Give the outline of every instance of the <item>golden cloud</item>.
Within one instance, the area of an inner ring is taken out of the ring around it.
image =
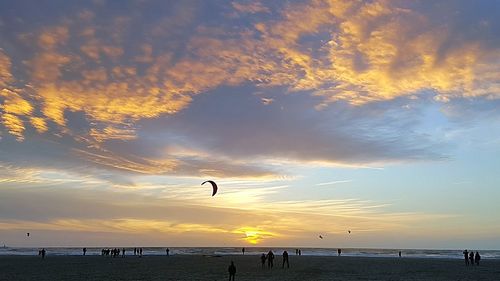
[[[441,49],[447,37],[454,36],[449,26],[436,26],[426,14],[400,7],[391,1],[327,1],[313,0],[305,4],[287,5],[277,20],[263,21],[236,32],[219,27],[199,26],[196,33],[190,37],[182,54],[159,48],[149,42],[132,42],[125,45],[124,37],[133,19],[124,17],[113,19],[111,25],[104,27],[91,23],[95,16],[91,11],[84,11],[72,21],[64,20],[59,26],[42,27],[38,36],[34,38],[36,51],[26,61],[29,71],[29,83],[35,91],[35,100],[22,91],[3,91],[2,122],[9,132],[21,140],[23,136],[25,118],[40,132],[45,132],[51,123],[67,129],[65,112],[83,112],[91,127],[84,138],[97,143],[112,139],[129,140],[135,138],[135,125],[139,120],[177,113],[188,106],[194,95],[225,85],[239,85],[248,81],[262,87],[286,86],[292,91],[308,91],[324,99],[318,109],[340,100],[358,105],[413,95],[420,90],[434,90],[437,94],[436,100],[445,101],[458,97],[474,97],[499,98],[500,80],[499,50],[486,47],[482,41],[464,41],[442,53]],[[15,80],[10,72],[12,62],[0,49],[0,87],[5,88]],[[259,2],[247,5],[232,3],[235,10],[253,13],[269,11]],[[36,112],[41,112],[44,116],[31,116]]]

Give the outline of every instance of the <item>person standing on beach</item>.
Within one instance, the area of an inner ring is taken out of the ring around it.
[[[301,250],[299,248],[298,253],[300,257],[301,255]]]
[[[479,262],[481,258],[481,257],[478,251],[476,251],[475,258],[475,262],[477,266],[479,266]]]
[[[465,265],[468,266],[469,264],[468,253],[467,249],[463,251],[464,258],[465,262]]]
[[[337,250],[338,256],[340,256],[342,251],[340,248]]]
[[[124,248],[122,248],[122,257],[125,257],[125,253],[126,249]]]
[[[289,267],[289,259],[287,251],[285,250],[283,253],[283,258],[282,267],[283,269],[286,261],[287,267],[288,269]]]
[[[469,254],[470,265],[473,266],[474,264],[474,253],[472,250]]]
[[[403,256],[402,255],[402,252],[400,250],[398,253],[399,257]]]
[[[143,249],[141,248],[139,248],[139,256],[142,257]]]
[[[43,260],[44,259],[46,254],[46,250],[44,248],[41,250],[41,254]]]
[[[166,255],[169,256],[169,253],[170,251],[168,247],[166,250]]]
[[[242,251],[243,256],[245,253],[245,248],[243,246]]]
[[[274,255],[272,251],[273,250],[270,250],[267,255],[268,264],[268,268],[272,268],[273,266]]]
[[[266,255],[263,253],[260,258],[261,260],[261,264],[263,269],[265,267]]]
[[[236,268],[233,261],[231,261],[231,263],[229,267],[228,266],[229,277],[229,281],[234,281],[235,279]]]
[[[83,256],[85,256],[87,251],[87,249],[85,248],[83,248]]]

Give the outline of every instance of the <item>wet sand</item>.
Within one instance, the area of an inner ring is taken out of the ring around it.
[[[97,256],[48,256],[43,260],[39,257],[25,256],[0,256],[0,280],[156,280],[228,280],[227,267],[232,259],[237,267],[236,280],[298,280],[302,281],[313,280],[462,280],[500,280],[500,260],[483,260],[479,267],[466,267],[462,260],[438,259],[397,258],[332,257],[304,256],[290,256],[291,267],[287,269],[281,269],[281,255],[275,259],[275,267],[271,270],[261,268],[259,256],[231,256],[215,257],[193,256],[145,256],[141,258],[132,256],[114,258]]]

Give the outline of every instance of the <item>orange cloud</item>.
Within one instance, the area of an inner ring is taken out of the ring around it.
[[[435,100],[445,102],[458,97],[499,98],[500,65],[493,63],[500,59],[500,50],[489,47],[479,40],[463,40],[451,48],[442,51],[446,38],[454,36],[452,29],[444,25],[438,26],[424,13],[408,9],[390,1],[329,1],[313,0],[307,3],[286,5],[277,19],[256,22],[239,30],[221,27],[198,26],[193,35],[186,39],[182,52],[160,47],[154,42],[168,36],[152,29],[150,40],[125,41],[129,27],[134,23],[134,17],[116,17],[106,26],[94,23],[95,13],[85,10],[71,20],[62,20],[60,25],[40,28],[38,37],[23,36],[22,42],[31,44],[35,50],[23,63],[17,62],[19,69],[25,68],[32,91],[3,92],[2,123],[20,141],[23,137],[26,119],[40,132],[46,132],[47,128],[58,127],[63,133],[70,133],[65,114],[69,112],[82,112],[87,120],[90,128],[79,137],[94,146],[111,139],[133,140],[136,136],[135,125],[139,120],[175,114],[189,106],[193,96],[224,85],[240,85],[250,82],[261,88],[280,86],[293,91],[306,91],[323,99],[316,108],[321,109],[334,102],[345,101],[355,105],[413,95],[418,91],[429,90],[436,92]],[[10,72],[13,63],[0,49],[0,86],[4,88],[17,81]],[[250,4],[232,3],[235,10],[253,13],[269,11],[260,1]],[[187,24],[194,12],[190,10],[182,18]],[[491,28],[486,23],[477,27],[483,29]],[[269,104],[272,99],[262,99],[263,104]]]

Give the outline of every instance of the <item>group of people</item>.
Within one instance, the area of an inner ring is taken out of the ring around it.
[[[42,259],[44,259],[46,254],[46,252],[45,248],[43,248],[40,250],[39,251],[38,255],[42,257]]]
[[[478,251],[477,250],[474,254],[474,251],[467,252],[469,251],[467,249],[463,251],[463,252],[465,264],[467,266],[470,264],[472,267],[475,263],[478,267],[481,257]]]
[[[262,268],[266,267],[265,266],[267,260],[267,264],[268,268],[273,268],[274,264],[274,260],[275,256],[271,249],[267,254],[262,253],[261,258],[260,256]],[[282,267],[283,269],[286,263],[287,267],[288,269],[289,267],[289,255],[287,251],[285,250],[282,255]]]
[[[109,249],[102,249],[101,251],[101,255],[104,256],[108,256],[117,257],[121,255],[123,257],[124,257],[126,253],[126,249],[124,248],[121,249],[121,250],[117,248],[111,249],[107,248]],[[142,257],[143,249],[141,248],[134,248],[134,256],[139,255],[139,257]],[[83,255],[87,254],[86,253],[86,248],[83,248]],[[167,256],[169,252],[169,251],[167,248]]]
[[[120,254],[121,253],[123,258],[125,255],[125,248],[124,248],[121,250],[117,248],[113,248],[115,249],[102,249],[101,251],[101,255],[103,256],[107,256],[118,257]],[[86,251],[84,249],[84,256]]]

